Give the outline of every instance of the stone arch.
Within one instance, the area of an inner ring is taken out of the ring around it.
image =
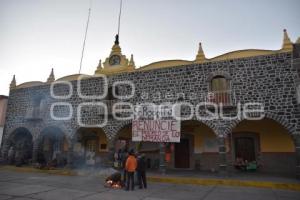
[[[220,135],[218,131],[217,123],[215,121],[189,120],[185,120],[181,122],[181,138],[180,143],[174,143],[174,150],[172,160],[173,165],[176,169],[178,167],[177,160],[185,160],[185,163],[189,163],[189,168],[193,169],[204,170],[218,169],[219,165],[219,139]],[[180,148],[184,149],[184,145],[181,143],[185,141],[189,143],[189,153],[186,151],[182,151],[186,154],[182,157],[178,157],[178,154],[182,155]],[[175,149],[179,148],[179,152]]]
[[[217,125],[216,121],[212,120],[199,120],[195,117],[193,117],[192,120],[197,121],[201,123],[202,123],[210,128],[214,131],[217,136],[221,135],[220,134],[218,129],[220,128]],[[117,133],[124,127],[132,123],[132,121],[130,120],[125,120],[127,121],[123,121],[117,125],[113,132],[112,141],[114,141],[117,136]],[[189,120],[185,120],[181,122],[188,121],[189,121]]]
[[[208,127],[213,130],[213,132],[217,135],[215,136],[219,136],[222,134],[219,132],[219,128],[217,124],[219,124],[214,120],[201,120],[195,119],[195,121],[197,121],[201,123],[202,123]]]
[[[232,79],[231,75],[227,72],[223,71],[214,71],[216,72],[212,72],[208,74],[207,82],[210,83],[214,77],[218,76],[222,76],[226,78],[227,80],[231,80]]]
[[[73,156],[77,159],[74,159],[74,165],[77,167],[88,165],[95,166],[102,166],[106,164],[108,159],[107,156],[109,148],[108,139],[107,135],[103,128],[97,127],[92,128],[88,127],[78,127],[77,129],[72,136],[71,140],[73,144]]]
[[[107,143],[108,141],[108,137],[106,132],[104,128],[96,127],[92,128],[84,127],[78,127],[77,129],[72,136],[71,138],[70,136],[70,140],[73,142],[76,142],[78,139],[80,133],[81,135],[81,132],[85,130],[96,131],[100,130],[101,131],[101,135],[102,133],[104,137],[105,135],[105,139]]]
[[[32,127],[25,124],[18,124],[20,125],[16,125],[12,127],[4,129],[5,130],[5,134],[3,135],[3,139],[4,141],[8,139],[14,131],[20,128],[24,128],[28,130],[31,134],[33,138],[36,137],[35,132],[32,128]]]
[[[245,119],[232,121],[226,131],[226,138],[230,147],[230,157],[233,163],[238,157],[243,159],[257,162],[259,167],[258,170],[262,172],[283,174],[284,175],[290,175],[294,173],[296,164],[296,144],[294,136],[295,130],[292,126],[289,125],[288,121],[281,117],[271,113],[266,113],[264,118],[260,120],[247,120]]]
[[[118,123],[118,124],[114,130],[113,134],[111,138],[111,142],[113,145],[116,141],[118,137],[118,133],[125,127],[131,124],[132,122],[132,120],[127,120],[125,121],[120,122],[122,123]]]
[[[202,123],[213,130],[213,132],[217,135],[215,136],[219,136],[222,134],[220,133],[219,132],[219,127],[217,125],[216,121],[212,120],[199,120],[195,117],[193,117],[192,120],[195,121]],[[130,120],[125,120],[127,121],[122,121],[122,122],[118,124],[114,130],[113,135],[111,139],[112,142],[114,142],[116,141],[118,132],[123,128],[128,125],[132,123],[132,121]],[[185,120],[181,122],[188,121],[190,120]]]
[[[294,135],[296,130],[295,127],[282,117],[272,113],[265,113],[265,117],[262,119],[269,119],[273,120],[278,123],[287,130],[290,135],[292,136]],[[234,128],[241,122],[245,119],[235,119],[237,120],[233,120],[225,129],[224,134],[226,136],[231,133]]]
[[[40,133],[37,138],[36,140],[35,149],[37,158],[39,159],[43,158],[45,161],[49,163],[56,159],[57,162],[57,166],[63,166],[67,164],[67,156],[69,149],[70,144],[71,144],[68,136],[62,127],[53,125],[48,125],[40,129]]]
[[[16,128],[10,133],[6,139],[5,146],[5,150],[7,153],[8,159],[10,162],[10,164],[22,165],[23,164],[28,164],[32,158],[33,154],[32,149],[33,151],[33,136],[32,134],[27,128],[23,127],[19,127],[17,128]]]

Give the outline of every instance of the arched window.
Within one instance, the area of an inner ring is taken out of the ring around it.
[[[211,91],[216,92],[222,91],[223,92],[229,90],[229,81],[223,76],[218,76],[220,75],[213,77],[211,81]]]
[[[210,102],[216,103],[218,104],[222,103],[224,105],[230,105],[232,102],[231,98],[230,85],[230,79],[229,81],[226,77],[219,75],[212,77],[210,84],[210,94],[209,98]]]
[[[27,119],[32,120],[39,120],[41,119],[43,115],[42,115],[44,110],[45,110],[46,103],[44,98],[42,97],[44,96],[36,96],[32,98],[32,106],[28,108],[26,116]]]

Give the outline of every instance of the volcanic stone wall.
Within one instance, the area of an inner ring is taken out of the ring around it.
[[[123,101],[134,103],[151,102],[158,104],[168,102],[181,102],[186,101],[196,105],[200,102],[204,102],[210,90],[210,84],[212,77],[220,75],[226,77],[230,83],[231,96],[234,106],[223,112],[231,113],[235,113],[237,103],[239,102],[243,105],[249,102],[263,103],[266,116],[275,120],[282,124],[292,134],[296,134],[299,129],[299,123],[300,115],[297,107],[296,92],[296,85],[295,83],[298,78],[297,71],[292,64],[292,53],[281,53],[277,54],[215,62],[211,62],[144,71],[139,71],[108,76],[108,87],[111,87],[114,82],[119,81],[131,81],[135,87],[135,95],[131,98]],[[71,81],[73,91],[69,98],[65,99],[52,98],[50,91],[50,85],[45,85],[11,90],[9,98],[4,138],[8,138],[9,134],[17,127],[25,127],[29,129],[36,139],[42,129],[48,126],[55,126],[61,128],[71,139],[79,127],[77,116],[78,107],[81,103],[94,102],[108,102],[100,99],[87,99],[79,97],[77,89],[77,81]],[[81,86],[81,93],[84,95],[100,95],[103,90],[103,80],[100,76],[99,78],[83,79]],[[227,135],[240,120],[225,121],[223,120],[203,120],[203,122],[213,129],[218,136]],[[123,125],[131,122],[127,121],[117,121],[109,116],[107,125],[103,128],[109,139],[113,139],[117,132]],[[98,112],[93,113],[85,112],[82,107],[81,118],[81,122],[87,124],[93,124],[101,121],[102,119],[97,120]],[[68,103],[72,105],[73,114],[70,119],[62,120],[53,120],[50,115],[51,104],[61,102],[63,103],[53,107],[53,114],[57,117],[68,117],[70,110],[64,103]],[[70,93],[69,85],[56,83],[54,87],[54,92],[57,96]],[[131,92],[130,86],[119,86],[118,93],[123,95]],[[40,112],[38,117],[31,119],[29,116],[38,105]],[[40,104],[36,105],[37,100]],[[186,112],[190,112],[188,108]]]

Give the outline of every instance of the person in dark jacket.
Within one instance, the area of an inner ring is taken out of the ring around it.
[[[137,172],[139,187],[141,189],[145,188],[146,190],[147,186],[146,175],[146,171],[147,163],[146,165],[145,155],[143,154],[139,157],[138,161]]]
[[[121,156],[122,163],[123,175],[123,180],[124,184],[126,184],[127,178],[127,174],[125,166],[126,166],[126,162],[128,157],[128,153],[127,149],[124,149]]]

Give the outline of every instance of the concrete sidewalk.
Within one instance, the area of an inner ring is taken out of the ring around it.
[[[158,183],[149,182],[148,189],[144,190],[137,189],[134,191],[128,191],[106,188],[103,186],[104,180],[98,177],[90,176],[65,176],[42,173],[17,172],[15,171],[0,169],[0,199],[32,200],[32,199],[55,200],[69,200],[73,199],[86,200],[156,200],[228,200],[251,200],[256,199],[271,200],[275,199],[282,200],[299,200],[300,192],[296,191],[271,189],[262,188],[227,186],[205,186],[180,184]]]

